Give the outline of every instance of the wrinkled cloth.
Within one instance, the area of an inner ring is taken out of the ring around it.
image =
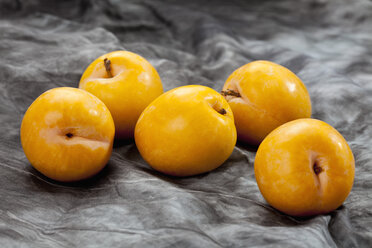
[[[279,247],[372,247],[372,13],[372,2],[367,0],[235,1],[92,1],[2,0],[0,4],[0,138],[0,247]],[[309,91],[313,107],[313,118],[321,119],[335,127],[347,140],[355,156],[356,163],[355,182],[351,194],[341,207],[329,214],[306,218],[293,218],[277,211],[267,204],[259,192],[253,170],[256,148],[238,143],[230,158],[218,169],[202,175],[184,178],[169,177],[153,170],[142,159],[133,141],[116,141],[111,159],[103,171],[91,179],[76,183],[58,183],[43,176],[30,165],[23,152],[20,142],[19,131],[22,118],[29,105],[42,93],[51,88],[65,86],[76,87],[85,68],[97,57],[108,52],[122,49],[138,53],[150,61],[160,73],[165,90],[188,84],[206,85],[220,91],[227,77],[237,68],[253,60],[270,60],[288,67],[302,79]]]

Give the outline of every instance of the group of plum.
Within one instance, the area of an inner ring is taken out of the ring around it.
[[[328,213],[340,206],[350,193],[354,178],[354,157],[346,141],[338,131],[323,121],[311,119],[311,101],[308,91],[300,79],[287,68],[269,61],[254,61],[240,67],[230,75],[220,93],[208,87],[197,85],[182,86],[163,93],[163,87],[158,73],[148,61],[139,55],[126,51],[116,51],[101,56],[88,66],[81,78],[78,88],[65,87],[52,89],[39,96],[30,106],[24,116],[21,127],[21,140],[26,157],[39,172],[52,179],[65,182],[81,180],[95,175],[106,165],[111,155],[114,139],[129,139],[134,137],[137,148],[143,158],[152,168],[166,174],[176,176],[191,176],[207,172],[217,168],[227,160],[233,151],[237,140],[250,145],[259,146],[255,157],[254,170],[258,187],[266,201],[281,212],[296,216],[305,216]]]

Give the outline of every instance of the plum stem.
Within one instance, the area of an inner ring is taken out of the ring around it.
[[[230,96],[241,97],[240,93],[231,89],[226,89],[225,91],[223,90],[221,91],[221,95],[226,96]]]
[[[220,115],[225,115],[227,113],[225,109],[224,108],[220,108],[222,109],[218,110],[218,113],[222,114]]]
[[[323,169],[319,166],[317,166],[319,165],[315,162],[313,166],[313,169],[316,175],[317,175],[323,171]]]
[[[104,60],[104,65],[109,78],[112,78],[113,76],[111,72],[111,61],[106,58]]]

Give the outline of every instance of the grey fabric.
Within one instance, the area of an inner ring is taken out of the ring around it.
[[[22,1],[6,0],[0,2],[0,114],[1,118],[0,171],[0,247],[271,247],[372,247],[372,2],[367,0],[257,1],[71,1]],[[27,108],[37,96],[49,89],[61,86],[77,86],[80,77],[87,65],[101,54],[118,49],[125,49],[138,53],[148,59],[158,70],[166,90],[186,84],[201,84],[220,90],[228,75],[236,68],[252,60],[265,59],[279,63],[293,70],[305,83],[311,95],[313,106],[313,117],[324,120],[339,130],[349,142],[356,159],[356,173],[354,187],[349,197],[341,207],[330,214],[303,219],[286,216],[270,207],[261,196],[254,177],[253,165],[256,148],[238,144],[228,161],[213,172],[189,178],[174,178],[163,175],[151,169],[140,156],[132,140],[116,142],[111,159],[106,168],[94,178],[80,183],[62,184],[47,179],[30,166],[21,148],[19,134],[20,123]]]

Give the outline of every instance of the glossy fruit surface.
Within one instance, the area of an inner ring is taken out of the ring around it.
[[[90,93],[79,89],[64,87],[49,90],[38,97],[31,105],[26,112],[23,119],[21,127],[21,143],[26,156],[34,168],[46,176],[55,180],[67,182],[81,180],[92,176],[99,172],[107,163],[112,151],[113,142],[115,131],[114,123],[110,113],[104,103]]]
[[[346,141],[338,131],[325,122],[313,119],[299,119],[285,124],[271,132],[260,145],[256,155],[254,167],[257,184],[262,194],[269,204],[281,211],[290,215],[299,216],[306,216],[327,213],[339,207],[345,200],[349,194],[353,184],[355,167],[353,154]]]
[[[229,157],[233,150],[236,142],[236,130],[234,125],[233,114],[228,104],[220,94],[212,89],[204,86],[191,85],[177,88],[167,92],[158,98],[147,107],[141,115],[136,126],[135,133],[135,141],[140,153],[147,163],[157,170],[166,174],[177,176],[190,176],[210,171],[218,167]]]
[[[135,125],[141,113],[147,106],[151,102],[157,97],[163,93],[163,87],[159,75],[153,66],[144,58],[136,54],[126,51],[116,51],[101,56],[88,66],[80,80],[79,88],[86,90],[96,96],[103,101],[110,111],[114,120],[117,138],[129,138],[133,137]]]
[[[310,97],[306,88],[302,82],[296,75],[286,68],[272,62],[266,61],[254,61],[239,68],[230,75],[223,88],[222,94],[224,94],[233,111],[239,140],[255,145],[259,145],[268,134],[277,127],[289,121],[301,118],[309,118],[311,115],[311,104]]]

